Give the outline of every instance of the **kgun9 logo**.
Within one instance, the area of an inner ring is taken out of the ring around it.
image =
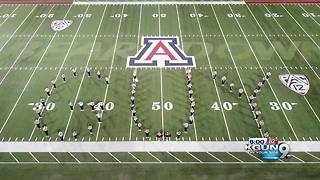
[[[269,137],[270,138],[251,138],[249,139],[249,143],[245,145],[245,148],[246,152],[252,153],[256,153],[261,154],[261,155],[263,159],[274,160],[285,158],[288,158],[289,156],[289,151],[290,149],[288,144],[284,143],[279,143],[278,139]]]

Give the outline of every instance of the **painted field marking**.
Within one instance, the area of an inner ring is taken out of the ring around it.
[[[320,26],[320,23],[319,22],[315,20],[313,16],[310,16],[313,21],[319,26]],[[305,8],[302,8],[304,7],[299,4],[299,7],[306,13],[310,13],[306,11]],[[310,36],[311,36],[311,35],[310,34]]]
[[[160,68],[160,91],[161,107],[161,120],[162,132],[166,131],[165,130],[164,123],[164,111],[163,96],[163,81],[162,68]],[[158,24],[159,36],[161,36],[161,16],[160,7],[158,4]],[[163,139],[164,137],[164,132],[163,134]]]
[[[291,156],[293,157],[301,162],[305,163],[304,162],[306,161],[304,161],[298,157],[294,155]]]
[[[94,42],[89,55],[89,58],[90,60],[93,52],[93,50],[95,46],[98,35],[99,34],[103,19],[104,19],[107,6],[105,6],[102,16],[102,17],[99,24],[95,37]],[[102,124],[98,123],[98,128],[96,137],[95,141],[96,140],[97,142],[99,133],[101,126],[101,125]]]
[[[149,156],[150,155],[159,162],[162,163],[162,161],[154,155],[152,153],[148,152]]]
[[[60,161],[50,152],[48,153],[54,158],[56,162],[60,163]]]
[[[112,154],[113,153],[108,152],[108,154],[114,158],[118,163],[122,163],[119,159]]]
[[[76,96],[73,102],[74,106],[76,104],[81,88],[82,84],[84,80],[85,74],[86,76],[86,71],[84,71],[82,76],[80,84],[78,88]],[[90,53],[88,59],[86,63],[85,69],[87,68],[91,59],[91,57],[95,43],[96,37],[91,48]],[[65,138],[72,116],[74,111],[71,111],[66,127],[64,131],[64,138]],[[77,34],[80,28],[82,23],[85,18],[82,18],[78,29],[76,33]],[[86,10],[85,13],[86,14],[90,6],[91,5],[89,5]],[[99,30],[98,28],[96,34],[100,31]],[[73,43],[75,39],[74,37],[73,41]],[[71,48],[70,46],[69,51]],[[102,16],[101,19],[103,18]],[[101,24],[101,21],[100,22]]]
[[[239,1],[131,1],[133,2],[127,1],[122,1],[124,2],[118,1],[111,2],[109,1],[89,1],[91,2],[85,1],[74,1],[73,4],[80,5],[104,5],[108,4],[113,5],[170,5],[174,4],[185,5],[205,5],[209,4],[222,5],[228,4],[235,5],[241,5],[245,4],[245,1],[241,1],[243,0]]]
[[[196,17],[197,21],[200,32],[202,39],[202,43],[203,43],[206,55],[206,58],[210,68],[211,77],[213,77],[213,72],[211,64],[211,59],[208,53],[208,52],[205,40],[203,36],[203,34],[199,18],[198,17],[197,15]],[[225,115],[223,108],[221,108],[221,110],[223,117],[227,132],[229,141],[231,141],[231,137],[229,129]],[[217,95],[219,102],[220,107],[223,107],[222,104],[218,89],[216,83],[216,82],[217,81],[213,80],[216,92],[217,92]],[[198,14],[196,9],[194,5],[193,6],[193,7],[195,14]]]
[[[123,15],[122,17],[121,15],[118,25],[117,36],[116,38],[114,47],[112,57],[109,73],[108,78],[110,82],[111,78],[113,68],[113,65],[115,57],[116,50],[118,42],[118,39],[120,31],[122,20]],[[103,99],[104,104],[106,103],[107,93],[108,95],[109,84],[107,84],[107,85],[104,96],[104,101]],[[99,133],[98,133],[100,129],[100,125],[96,136],[96,140],[98,139]],[[122,6],[122,9],[121,14],[123,14],[124,10],[124,6]],[[102,117],[103,119],[103,114],[105,110],[104,108],[102,111]]]
[[[230,56],[233,64],[234,66],[240,81],[242,88],[243,86],[244,93],[247,99],[249,107],[251,108],[251,106],[249,102],[249,99],[248,94],[245,87],[240,74],[238,70],[237,66],[235,62],[235,60],[232,54],[232,52],[229,46],[227,39],[224,36],[223,38],[225,42]],[[212,5],[211,8],[211,9],[214,14],[216,20],[218,24],[221,34],[224,34],[224,32],[221,25],[219,20],[213,7]],[[260,134],[263,138],[263,134],[260,128],[259,130]],[[256,122],[257,124],[258,126],[258,122]],[[222,107],[222,105],[219,106]]]
[[[29,153],[36,162],[39,163],[40,162],[30,151]]]
[[[68,152],[70,155],[71,156],[78,162],[76,163],[82,163],[70,152]]]
[[[19,4],[9,15],[6,19],[5,17],[5,20],[0,24],[0,28],[12,15],[20,6]],[[1,5],[1,7],[2,7],[2,6]]]
[[[180,163],[182,163],[182,161],[171,153],[170,152],[166,152]]]
[[[184,51],[184,46],[182,34],[180,19],[179,14],[178,6],[176,5],[175,4],[177,18],[179,30],[180,40],[181,38],[181,44],[180,42],[182,50]],[[196,123],[196,119],[194,116],[194,124],[193,129],[194,127],[194,133],[197,141],[197,130]]]
[[[56,32],[55,31],[54,35],[47,46],[43,55],[41,58],[42,59],[47,52],[47,51],[51,45],[51,44],[55,38],[55,35],[58,33]],[[57,75],[55,79],[56,82],[57,80],[60,75],[60,73],[64,64],[65,64],[66,58],[63,61],[63,62],[60,67]],[[30,135],[28,140],[31,141],[33,135],[36,128],[36,125],[34,125],[34,127]],[[63,19],[65,19],[69,13],[73,5],[71,5],[65,15]],[[45,104],[47,104],[49,99],[49,97],[48,95],[45,101]],[[53,87],[50,88],[50,93],[52,93],[53,89]],[[43,108],[40,113],[41,114],[42,114],[45,108]],[[69,50],[66,55],[67,57],[69,53]],[[39,116],[38,121],[40,118]],[[72,46],[72,45],[73,44],[69,45]],[[36,67],[35,70],[37,69]]]
[[[209,152],[205,152],[212,157],[217,160],[221,163],[222,163],[224,162]]]
[[[23,53],[27,48],[27,47],[30,43],[33,38],[32,36],[27,42],[23,48],[20,52],[20,53],[14,61],[7,72],[1,80],[0,83],[0,87],[10,72],[13,67],[20,58]],[[16,29],[14,32],[1,48],[0,50],[0,54],[4,48],[11,39],[13,36],[20,28],[32,13],[37,6],[35,6],[29,13],[23,21]],[[45,17],[40,24],[34,32],[33,35],[36,34],[36,33],[39,29],[43,23],[46,19]],[[52,9],[50,9],[50,12],[49,10],[48,14],[50,13]]]
[[[94,158],[98,163],[101,163],[101,161],[97,158],[90,152],[88,152],[90,156]]]
[[[251,37],[256,37],[258,38],[263,37],[263,34],[244,34],[246,35],[238,34],[227,34],[223,35],[219,34],[205,34],[202,36],[209,38],[216,38],[227,37],[237,39],[235,38],[240,38],[244,36]],[[49,38],[53,36],[52,34],[36,34],[33,36],[30,34],[16,34],[18,35],[13,35],[13,38],[29,37],[38,38]],[[71,38],[75,36],[72,34],[59,34],[55,36],[57,37],[55,38]],[[97,36],[100,38],[114,38],[117,36],[114,34],[101,34]],[[119,38],[136,38],[136,34],[121,34],[120,33]],[[182,34],[181,37],[189,38],[194,37],[201,37],[201,35],[199,34]],[[79,38],[90,38],[94,37],[94,34],[80,34],[76,35]],[[272,37],[287,38],[285,34],[268,34],[268,37]],[[302,33],[300,34],[288,34],[289,37],[303,37],[307,36],[306,34]],[[2,34],[1,36],[0,34],[0,38],[9,37],[13,34]],[[312,37],[319,37],[320,35],[318,34],[308,34]],[[158,34],[146,34],[143,36],[158,36]],[[164,35],[168,37],[174,36],[178,36],[178,34],[173,34],[171,35]]]
[[[296,49],[304,60],[308,65],[310,69],[314,72],[315,76],[320,80],[320,77],[315,71],[312,67],[311,65],[306,58],[302,53],[300,50],[288,35],[287,33],[279,23],[276,19],[277,18],[272,17],[276,23],[286,35],[286,36],[289,40],[291,43]],[[269,9],[264,5],[263,5],[268,12],[270,13]]]
[[[243,162],[243,161],[232,154],[228,152],[225,152],[240,162],[244,163]]]
[[[143,163],[135,162],[123,162],[120,164],[174,164],[178,165],[185,164],[206,164],[210,165],[211,164],[218,165],[222,165],[222,166],[230,164],[239,165],[245,165],[243,164],[252,165],[268,165],[272,164],[291,165],[298,165],[305,164],[316,165],[320,164],[320,162],[285,162],[281,160],[282,161],[274,162],[263,162],[265,163],[259,162],[201,162],[203,163],[197,162],[161,162],[163,163],[157,162],[141,162]],[[57,165],[61,164],[72,165],[77,165],[80,163],[76,162],[63,162],[59,163],[55,162],[42,162],[38,163],[34,162],[0,162],[0,164],[6,164],[4,165],[10,164],[14,164],[33,165],[40,165],[38,164],[45,165]],[[81,162],[81,164],[86,165],[108,164],[110,165],[119,164],[119,162],[100,162],[102,163],[94,162]]]
[[[140,163],[141,163],[141,160],[139,159],[130,152],[127,153],[130,154],[134,159]]]
[[[252,47],[251,44],[247,38],[248,37],[244,37],[247,43],[248,44],[251,51],[254,56],[254,57],[260,68],[262,68],[262,67],[257,56]],[[296,132],[295,132],[291,123],[282,107],[283,106],[280,106],[281,110],[287,121],[297,141],[298,139],[299,141],[297,134],[296,136]],[[267,83],[268,83],[273,94],[276,99],[277,103],[280,104],[280,103],[279,99],[274,91],[272,86],[271,83],[270,84],[268,80]],[[236,22],[242,33],[243,35],[244,33],[243,29],[239,22],[237,17],[235,17]],[[233,14],[234,14],[233,10],[230,5],[229,7],[231,11],[232,13]],[[262,72],[264,76],[266,75],[264,71],[264,70],[261,69]]]
[[[21,98],[30,82],[34,75],[36,71],[34,70],[28,80],[19,96],[13,107],[5,121],[0,130],[0,134],[1,134],[8,121],[15,109]],[[48,47],[47,47],[43,55],[38,62],[36,66],[37,68],[42,61],[44,56],[44,55],[48,49]],[[46,14],[49,14],[55,6],[52,6],[48,13]],[[46,19],[47,18],[44,18],[38,28],[39,28]],[[53,39],[53,38],[49,41],[51,42]],[[20,54],[22,54],[21,52]],[[2,82],[4,81],[0,81]],[[1,86],[1,83],[0,84]]]
[[[320,158],[308,152],[304,152],[307,154],[320,161]]]
[[[187,153],[199,162],[203,163],[202,162],[202,161],[194,155],[192,153],[188,152]]]
[[[142,12],[142,7],[144,6],[140,5],[139,14],[139,22],[138,27],[137,42],[137,46],[136,50],[138,53],[140,38],[141,22]],[[132,135],[133,122],[132,117],[133,117],[131,111],[130,114],[131,112],[130,119],[130,124],[129,137],[129,141],[131,141]],[[137,69],[134,70],[137,72]]]
[[[252,154],[247,152],[246,151],[247,154],[259,161],[264,163],[264,161],[263,161]]]
[[[16,162],[16,163],[20,163],[18,159],[11,153],[13,152],[9,152],[9,153],[13,158]]]
[[[286,64],[284,62],[277,49],[276,49],[271,41],[266,34],[265,31],[257,20],[250,8],[247,5],[247,8],[249,11],[251,15],[254,19],[256,23],[259,27],[260,29],[263,33],[265,37],[273,49],[274,51],[277,55],[281,62],[283,66],[287,71],[290,75],[291,73],[288,68]],[[314,109],[311,105],[306,97],[304,95],[304,98],[310,108],[315,116],[316,116],[317,119],[320,123],[320,120],[318,116],[314,110]]]
[[[281,3],[282,8],[286,11],[295,22],[304,32],[308,37],[318,48],[319,50],[320,48],[320,47],[314,40],[306,31],[300,24],[292,15]]]

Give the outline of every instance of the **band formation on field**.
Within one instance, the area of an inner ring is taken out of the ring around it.
[[[73,160],[67,163],[81,163],[72,153],[86,153],[97,162],[104,162],[91,153],[107,153],[117,163],[121,162],[115,153],[124,153],[137,162],[143,162],[134,153],[144,153],[153,158],[155,163],[166,162],[162,157],[168,155],[179,163],[186,162],[172,153],[183,152],[198,163],[205,163],[205,157],[210,156],[213,160],[207,163],[226,162],[209,153],[225,153],[238,163],[246,162],[247,158],[259,163],[268,162],[260,159],[259,155],[250,153],[245,147],[264,144],[275,145],[288,144],[294,162],[320,162],[320,143],[318,138],[320,126],[318,96],[320,79],[318,65],[320,42],[318,32],[320,24],[319,5],[287,5],[283,4],[265,5],[248,4],[244,1],[144,1],[140,2],[74,1],[75,2],[43,3],[47,5],[1,5],[4,11],[0,13],[0,50],[1,54],[0,75],[0,86],[4,107],[0,107],[0,152],[10,152],[7,156],[14,159],[16,163],[20,162],[14,153],[27,152],[37,163],[41,163],[34,154],[44,152],[54,159],[54,163],[61,163],[52,152],[68,153]],[[259,138],[263,143],[251,143],[252,138]],[[277,162],[291,162],[287,159],[283,160]],[[315,25],[314,30],[308,24]]]

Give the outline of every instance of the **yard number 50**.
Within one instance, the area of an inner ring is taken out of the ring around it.
[[[157,111],[161,109],[161,103],[159,102],[153,102],[152,106],[152,110],[153,110]],[[168,110],[169,111],[173,109],[173,104],[170,102],[165,102],[163,105],[165,110]]]

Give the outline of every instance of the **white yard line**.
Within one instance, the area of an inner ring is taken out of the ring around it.
[[[318,48],[319,50],[320,48],[320,47],[314,40],[306,31],[300,24],[292,15],[281,3],[282,8],[286,11],[295,22],[304,32],[309,38]]]
[[[252,154],[247,152],[247,154],[259,161],[261,162],[265,162],[263,161]]]
[[[251,45],[251,44],[246,36],[244,36],[245,39],[252,53],[264,76],[266,75],[261,65],[259,60],[256,55],[256,54],[253,49]],[[298,136],[297,136],[295,131],[294,131],[293,127],[284,110],[282,106],[280,106],[280,108],[282,112],[285,117],[285,118],[291,129],[297,141],[298,140],[299,140]],[[274,91],[274,90],[270,82],[268,81],[267,81],[274,96],[278,104],[280,104],[280,103],[279,99]],[[243,35],[245,35],[243,29],[238,20],[236,16],[235,18],[237,24],[241,31]],[[234,14],[233,10],[230,5],[229,7],[231,11],[232,13],[233,14]],[[231,51],[230,52],[231,54]]]
[[[13,152],[9,152],[9,153],[14,159],[17,163],[20,163],[18,159],[11,153]]]
[[[1,46],[0,53],[1,53],[4,48],[12,38],[15,34],[29,17],[36,8],[37,7],[38,7],[37,5],[33,7],[29,13],[20,24],[16,29],[11,35],[7,41],[6,41],[2,47]],[[16,62],[14,62],[9,69],[10,70]],[[4,78],[0,81],[2,82],[4,79]],[[3,83],[0,83],[0,87],[1,85]]]
[[[291,43],[296,49],[304,60],[308,65],[311,70],[312,70],[316,77],[320,80],[320,76],[319,76],[311,65],[306,58],[302,53],[300,50],[293,41],[288,35],[287,33],[279,23],[275,17],[272,17],[276,23],[281,29],[285,34],[287,38],[288,38]],[[268,12],[269,13],[271,13],[268,8],[264,5],[263,5]]]
[[[233,63],[235,69],[239,78],[242,88],[243,86],[245,96],[246,96],[249,106],[251,107],[250,102],[249,104],[249,99],[248,94],[245,87],[240,74],[239,72],[233,56],[227,40],[225,36],[221,25],[219,20],[213,7],[211,5],[211,8],[214,14],[220,30],[227,47],[229,54]],[[259,130],[260,134],[263,138],[263,134],[260,128]],[[258,125],[258,122],[255,123]]]
[[[9,69],[1,80],[0,83],[0,87],[10,72],[12,68],[20,58],[21,56],[27,48],[30,43],[32,40],[34,35],[37,33],[41,26],[45,21],[47,17],[45,17],[41,22],[37,28],[34,32],[32,37],[30,38],[29,39],[14,61],[12,65],[11,65]],[[24,22],[33,11],[35,8],[35,6],[32,10],[20,25],[16,30],[14,33],[19,29],[22,24],[24,24]],[[0,50],[1,53],[2,51],[6,45],[10,40],[12,38],[13,34],[12,35],[6,42],[2,47]],[[51,12],[52,8],[51,8],[49,12],[46,14],[49,14]]]
[[[313,16],[310,16],[311,19],[319,26],[320,26],[320,23],[319,22],[315,20]],[[310,13],[304,9],[306,8],[302,8],[304,7],[299,4],[299,7],[306,13]]]
[[[194,155],[192,153],[188,152],[187,153],[199,162],[202,162],[200,163],[204,162],[202,161]]]
[[[269,43],[280,60],[283,66],[290,75],[291,73],[288,68],[286,64],[284,62],[277,49],[276,49],[271,41],[262,27],[254,15],[248,5],[247,8],[249,11],[251,15],[254,19],[256,23],[259,27],[260,29],[263,33],[265,37]],[[304,98],[310,108],[317,119],[319,123],[320,121],[320,120],[318,116],[314,110],[314,109],[311,105],[305,95]]]
[[[165,129],[164,124],[164,111],[163,107],[164,109],[163,100],[163,77],[162,68],[160,68],[160,92],[161,108],[161,126],[163,134],[163,139],[165,132],[164,134]],[[160,7],[158,4],[157,8],[158,6],[158,24],[159,36],[161,36],[161,16]]]
[[[243,161],[232,154],[228,152],[225,152],[234,158],[235,159],[239,161],[239,162],[243,162]]]
[[[142,11],[142,7],[144,6],[140,5],[139,16],[138,32],[137,37],[137,47],[136,51],[138,52],[140,39],[141,23]],[[131,112],[130,119],[130,124],[129,137],[129,141],[131,141],[132,135],[133,122],[132,117],[133,117]],[[136,71],[138,70],[136,69],[135,69]]]
[[[101,163],[101,161],[97,158],[90,152],[88,152],[90,156],[94,158],[98,163]]]
[[[114,5],[170,5],[174,4],[183,5],[191,5],[195,4],[204,5],[210,4],[223,5],[228,4],[237,5],[241,5],[245,4],[245,1],[113,1],[115,2],[109,1],[89,1],[91,2],[85,1],[74,1],[73,4],[80,5],[103,5],[107,4]]]
[[[119,159],[112,154],[113,153],[108,152],[108,154],[114,158],[118,163],[122,163]]]
[[[150,155],[159,162],[161,163],[162,161],[154,155],[152,153],[148,152],[149,156]]]
[[[119,35],[122,21],[122,17],[124,16],[121,15],[118,26],[117,34],[114,47],[113,52],[110,68],[108,78],[110,82],[111,80],[111,78],[113,67],[115,56],[117,46],[118,42]],[[107,84],[107,85],[104,96],[103,102],[104,104],[106,103],[107,93],[108,95],[109,84]],[[122,6],[122,10],[121,13],[122,15],[124,11],[124,7],[126,6]],[[99,133],[97,133],[96,137],[96,141],[98,139],[99,135]],[[102,116],[103,118],[103,114],[105,110],[104,108],[102,111]],[[98,132],[100,130],[99,128]]]
[[[12,15],[20,6],[19,4],[9,15],[6,19],[5,17],[5,20],[0,24],[0,28]]]
[[[66,59],[67,55],[68,57],[69,52],[70,51],[68,51],[59,69],[57,76],[56,75],[55,80],[56,82],[59,77],[61,72],[61,71],[65,63]],[[51,45],[51,44],[56,36],[57,32],[55,32],[54,35],[50,41],[42,57],[41,58],[45,57],[44,56],[47,52],[47,51]],[[36,125],[34,125],[34,127],[30,135],[28,140],[31,141],[31,140],[36,128]],[[63,19],[65,19],[69,13],[73,5],[71,5],[65,15]],[[45,104],[47,104],[50,97],[48,95],[45,101]],[[50,92],[51,94],[54,88],[52,87],[51,87]],[[45,108],[43,108],[40,113],[42,114]],[[39,116],[38,121],[40,118]],[[81,26],[77,27],[80,28],[80,27]],[[73,44],[69,45],[72,46],[72,45]]]
[[[130,154],[134,159],[140,163],[141,163],[141,160],[139,159],[130,152],[127,153]]]
[[[36,71],[36,67],[35,69],[32,73],[24,87],[22,91],[14,105],[5,121],[0,130],[0,134],[1,134],[3,130],[11,116],[20,100],[26,89],[34,75]],[[43,55],[38,62],[36,66],[37,68],[42,61],[44,56],[44,55],[48,49],[48,45]],[[46,19],[46,16],[42,21],[38,28],[39,28]],[[49,14],[51,11],[55,6],[55,5],[51,7],[51,8],[47,14]],[[50,44],[52,42],[53,38],[50,40]],[[22,53],[19,55],[20,56]],[[0,84],[1,86],[1,82]]]
[[[224,162],[209,152],[205,152],[212,157],[217,160],[221,163],[222,163]]]
[[[175,159],[180,163],[184,162],[182,161],[171,153],[169,152],[167,152],[169,155]]]
[[[320,158],[308,152],[304,152],[307,154],[320,161]]]
[[[180,20],[178,7],[179,6],[175,5],[177,18],[178,21],[179,33],[181,41],[181,43],[180,43],[183,50],[184,50],[184,46],[183,42],[182,33]]]
[[[93,45],[90,52],[89,58],[90,60],[93,52],[93,50],[95,46],[98,35],[99,34],[102,23],[105,16],[105,12],[106,12],[107,5],[106,5],[103,12],[102,17],[99,24],[95,37],[93,44]],[[101,126],[100,122],[98,125],[97,135],[96,136],[96,141],[98,140],[98,136]]]
[[[30,151],[29,153],[36,162],[39,163],[40,162]]]
[[[68,152],[70,156],[72,156],[77,162],[78,163],[82,163],[70,152]]]
[[[49,153],[59,164],[60,162],[50,151]]]
[[[178,22],[179,32],[181,42],[180,42],[182,50],[184,51],[183,39],[182,34],[180,19],[179,15],[179,11],[177,5],[175,5],[177,17]],[[196,121],[194,117],[194,124],[193,129],[194,127],[194,133],[197,141],[197,134]]]
[[[306,161],[304,161],[298,157],[294,155],[291,156],[293,157],[301,162],[305,163],[304,162]]]
[[[86,76],[86,72],[84,69],[80,84],[78,88],[76,96],[73,102],[74,106],[76,104],[81,88],[82,84],[84,80],[85,74]],[[87,68],[91,59],[91,58],[93,51],[94,45],[95,47],[96,38],[95,39],[91,48],[90,53],[88,59],[86,63],[85,69]],[[74,110],[70,113],[66,127],[64,131],[64,139],[65,137],[70,123]],[[83,17],[80,23],[79,27],[76,33],[77,34],[83,22],[84,18]],[[85,14],[86,14],[90,6],[88,6],[85,12]],[[96,33],[96,37],[97,35],[99,31],[99,28],[98,28]],[[72,45],[73,43],[75,39],[75,37],[72,41]],[[70,46],[69,50],[70,50],[72,46]],[[101,18],[103,18],[102,16]],[[101,24],[101,21],[100,22]]]
[[[206,43],[204,38],[201,26],[200,21],[197,15],[196,17],[199,28],[202,39],[202,43],[203,43],[206,54],[206,58],[210,68],[211,76],[212,78],[213,76],[213,69],[211,65],[211,59],[208,53],[207,46],[206,48]],[[231,137],[228,125],[224,111],[224,110],[225,109],[221,108],[221,110],[223,118],[227,132],[229,141],[231,141]],[[222,107],[223,107],[222,104],[220,96],[215,79],[213,79],[214,84],[218,99],[220,107]],[[193,6],[196,15],[197,14],[198,14],[196,9],[194,5]]]
[[[165,132],[164,134],[165,129],[164,122],[164,117],[163,102],[163,77],[162,68],[160,68],[160,92],[161,98],[160,96],[161,100],[161,127],[163,134],[163,138],[164,136]],[[196,138],[197,140],[197,137]]]

